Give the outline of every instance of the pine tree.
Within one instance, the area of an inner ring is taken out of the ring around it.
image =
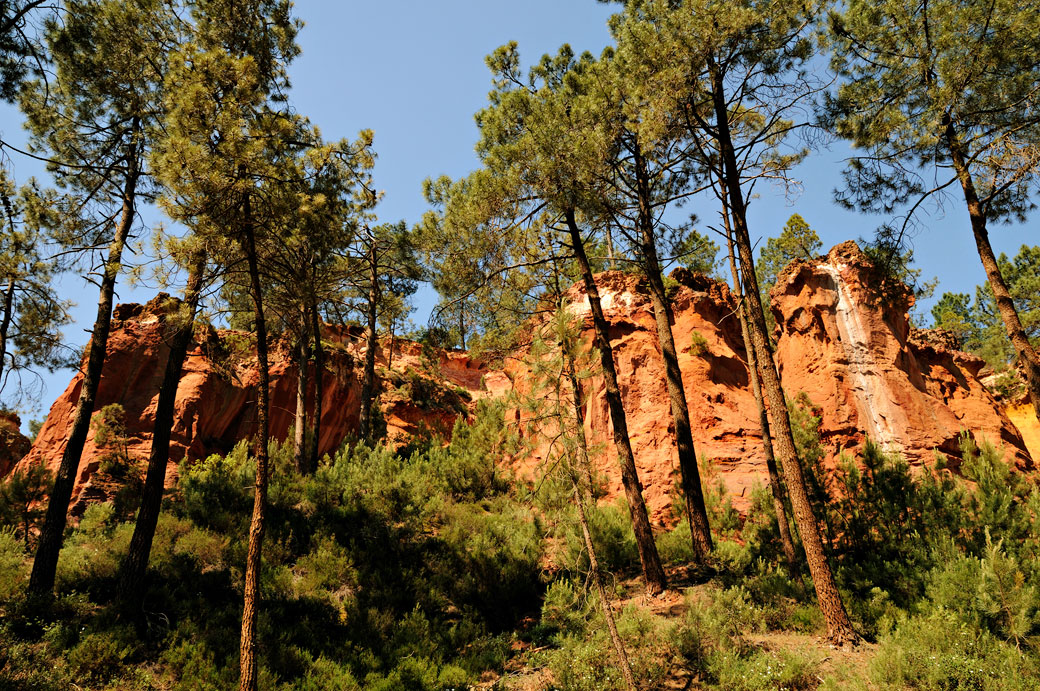
[[[470,180],[468,193],[459,199],[461,207],[491,210],[484,217],[505,219],[505,224],[483,242],[500,246],[507,237],[511,247],[536,247],[547,234],[556,238],[563,232],[588,297],[595,334],[595,347],[600,356],[617,452],[648,593],[655,594],[668,586],[654,540],[639,482],[606,321],[586,245],[588,240],[578,221],[593,229],[602,229],[604,220],[594,199],[592,182],[609,164],[596,154],[605,149],[609,136],[596,110],[581,98],[581,73],[592,65],[591,55],[573,61],[566,47],[555,58],[547,56],[523,78],[515,43],[500,48],[488,58],[495,84],[489,106],[476,115],[481,137],[477,150],[487,172]],[[533,252],[533,261],[544,261],[545,251]]]
[[[0,99],[11,101],[16,98],[20,84],[28,72],[35,61],[37,68],[42,62],[32,23],[49,6],[47,0],[0,0]]]
[[[404,221],[393,224],[366,225],[359,229],[347,258],[348,268],[346,274],[358,307],[363,314],[366,337],[366,352],[362,379],[359,439],[367,443],[375,441],[373,423],[373,407],[377,404],[375,364],[379,343],[377,328],[380,322],[390,323],[394,313],[400,310],[406,297],[415,292],[421,272],[412,235]]]
[[[33,596],[47,596],[51,593],[69,505],[82,450],[88,431],[106,352],[116,281],[122,267],[122,256],[134,226],[141,195],[148,193],[144,162],[151,144],[150,134],[161,111],[162,80],[170,39],[177,36],[173,14],[163,0],[151,0],[130,4],[108,0],[70,0],[64,4],[61,19],[46,22],[45,37],[55,77],[46,84],[38,80],[27,84],[21,94],[21,106],[26,115],[33,150],[46,155],[57,182],[75,195],[79,218],[64,217],[61,241],[70,246],[107,248],[99,278],[100,296],[74,419],[56,476],[27,589]]]
[[[317,398],[324,373],[321,348],[320,316],[322,311],[342,302],[352,274],[346,259],[359,234],[359,228],[379,197],[372,191],[370,172],[374,162],[371,131],[362,131],[356,141],[323,142],[316,129],[308,134],[309,147],[297,154],[295,168],[280,185],[295,192],[303,203],[287,219],[276,240],[265,249],[263,259],[267,310],[294,337],[297,365],[297,394],[293,456],[296,468],[301,474],[316,467],[320,428],[320,403],[315,401],[310,428],[312,447],[306,448],[307,414],[306,394],[312,378]],[[315,359],[313,374],[309,373],[313,342]]]
[[[908,5],[897,0],[866,2],[856,0],[831,13],[832,65],[842,81],[836,95],[828,105],[829,118],[839,135],[848,139],[861,151],[846,171],[847,188],[842,199],[851,206],[890,214],[902,208],[902,221],[892,234],[892,245],[897,250],[918,221],[918,213],[927,202],[959,188],[998,313],[1024,372],[1030,396],[1040,420],[1040,357],[1028,337],[1006,277],[990,244],[991,224],[1024,218],[1032,207],[1040,166],[1036,151],[1040,143],[1040,95],[1035,87],[1040,78],[1040,15],[1032,5],[1005,1],[956,0]]]
[[[277,182],[292,174],[295,153],[307,129],[301,119],[286,112],[283,98],[288,85],[285,66],[299,52],[294,40],[299,24],[290,16],[291,3],[280,0],[207,0],[194,6],[195,40],[174,55],[167,79],[167,114],[164,140],[152,162],[168,194],[176,199],[176,216],[189,223],[210,251],[210,259],[225,266],[245,261],[253,306],[259,376],[257,395],[256,481],[246,560],[240,652],[240,689],[255,691],[258,681],[258,651],[257,626],[260,590],[261,555],[267,506],[270,378],[263,283],[260,267],[262,243],[282,229],[298,203],[294,190],[280,188]]]
[[[31,394],[23,380],[23,375],[35,375],[39,369],[51,371],[66,364],[61,327],[69,322],[69,302],[59,297],[53,284],[56,274],[64,268],[51,254],[53,243],[47,228],[56,225],[58,200],[52,191],[40,190],[34,180],[17,189],[5,170],[0,170],[0,201],[3,219],[0,223],[0,364],[0,392],[5,391],[5,405]],[[15,381],[17,391],[12,395],[6,384]]]
[[[785,492],[775,458],[768,412],[766,407],[762,389],[758,358],[750,334],[748,306],[743,294],[743,285],[737,263],[731,224],[728,212],[723,206],[723,219],[727,241],[733,291],[738,302],[738,318],[740,323],[742,339],[747,357],[749,378],[759,417],[765,458],[774,509],[777,519],[782,548],[789,572],[793,575],[799,571],[794,544],[789,525],[785,497]]]
[[[829,564],[819,528],[811,506],[803,470],[797,456],[784,392],[776,369],[753,258],[747,208],[756,181],[766,178],[789,183],[789,170],[807,154],[785,139],[807,123],[790,120],[823,88],[809,74],[808,61],[812,56],[811,30],[818,7],[813,3],[695,0],[680,3],[652,0],[627,4],[624,16],[613,21],[630,21],[642,26],[632,34],[655,37],[653,41],[643,41],[643,60],[657,66],[658,90],[672,96],[671,108],[678,110],[701,151],[701,160],[718,184],[713,187],[730,216],[748,311],[750,335],[772,421],[775,448],[782,467],[795,518],[831,642],[842,646],[859,640],[851,624]]]
[[[817,234],[797,212],[791,216],[785,224],[779,236],[768,238],[765,245],[761,250],[755,268],[761,292],[761,301],[766,308],[767,333],[773,334],[776,325],[774,316],[768,306],[770,302],[770,292],[782,270],[795,260],[812,260],[820,251],[823,245]]]
[[[140,505],[129,547],[120,568],[117,593],[124,606],[133,610],[140,607],[146,583],[145,578],[152,544],[161,508],[167,468],[169,463],[169,450],[174,419],[176,397],[184,363],[194,332],[194,324],[203,289],[206,283],[206,255],[196,247],[188,261],[190,268],[182,302],[173,303],[164,317],[164,325],[169,333],[169,350],[159,391],[146,475],[140,496]]]
[[[605,211],[632,248],[639,269],[647,281],[665,376],[686,509],[695,554],[704,561],[713,548],[693,439],[689,410],[671,326],[674,318],[664,282],[662,248],[670,239],[674,245],[686,242],[692,226],[673,227],[661,221],[668,208],[686,199],[698,170],[695,148],[677,118],[661,116],[660,95],[653,87],[653,67],[642,62],[642,42],[627,31],[630,26],[617,21],[612,25],[618,40],[618,51],[605,54],[588,76],[588,92],[601,120],[608,124],[607,148],[597,153],[612,174],[592,192],[605,207]]]

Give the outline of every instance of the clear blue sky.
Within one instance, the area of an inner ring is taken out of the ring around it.
[[[610,42],[605,20],[618,7],[589,0],[531,0],[521,3],[492,0],[447,0],[440,2],[331,2],[323,0],[298,0],[296,11],[306,24],[299,38],[303,51],[292,67],[292,99],[298,111],[320,127],[326,139],[353,137],[363,128],[373,128],[377,153],[376,185],[387,193],[378,210],[381,220],[416,222],[426,209],[420,190],[424,178],[444,174],[459,177],[478,165],[473,150],[477,135],[473,114],[485,104],[490,83],[483,57],[509,40],[516,40],[527,63],[567,42],[576,50],[597,53]],[[776,191],[764,187],[749,209],[753,237],[775,236],[791,213],[799,212],[819,234],[827,248],[841,241],[870,235],[882,219],[844,211],[832,202],[832,190],[840,181],[841,160],[849,151],[840,141],[829,150],[815,152],[796,172],[803,185],[801,195],[789,200]],[[925,278],[940,277],[940,290],[970,291],[984,279],[962,204],[951,202],[945,217],[933,215],[915,242],[916,258]],[[69,341],[83,345],[96,308],[96,289],[76,276],[63,280],[63,290],[78,303],[76,323],[65,331]],[[1027,225],[993,229],[996,250],[1013,254],[1022,243],[1036,243],[1035,221]],[[23,420],[42,416],[68,383],[71,371],[46,376],[40,411],[26,411]],[[21,117],[16,109],[0,105],[0,131],[6,141],[21,142]],[[13,155],[6,161],[19,181],[42,172],[37,164]],[[155,295],[154,287],[123,287],[119,289],[119,301],[144,301]],[[420,294],[414,320],[423,322],[436,298],[428,290]],[[713,222],[716,210],[707,201],[694,203],[685,210]],[[144,215],[149,224],[159,220],[155,213]]]

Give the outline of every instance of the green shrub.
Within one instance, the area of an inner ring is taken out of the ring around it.
[[[210,529],[220,534],[243,534],[247,528],[252,504],[252,488],[254,484],[255,468],[252,460],[249,456],[247,442],[241,442],[226,456],[213,455],[194,464],[182,463],[179,470],[178,492],[182,514],[198,526]]]
[[[28,574],[28,566],[22,543],[17,537],[14,528],[1,528],[0,533],[0,603],[10,600],[21,592]]]
[[[614,503],[591,506],[585,510],[597,558],[601,569],[610,572],[634,569],[639,563],[639,557],[627,504],[623,498],[618,498]],[[569,523],[565,538],[566,544],[563,562],[567,568],[577,572],[587,572],[589,568],[588,556],[581,528],[575,520]]]
[[[930,691],[953,689],[983,689],[1022,690],[1040,688],[1040,669],[1035,658],[964,621],[957,613],[939,609],[928,614],[901,621],[893,633],[882,638],[877,653],[870,664],[870,678],[884,689],[918,689]]]
[[[555,640],[559,647],[548,654],[548,666],[552,673],[556,686],[563,691],[594,691],[626,688],[615,651],[609,637],[598,603],[592,602],[589,608],[594,608],[586,631],[560,634]],[[629,605],[616,618],[619,636],[624,642],[629,660],[638,688],[656,688],[664,678],[669,650],[659,624],[647,610]]]
[[[96,683],[108,681],[122,672],[128,661],[135,654],[135,646],[130,642],[133,638],[132,633],[118,628],[105,631],[87,633],[79,638],[79,643],[66,652],[66,660],[70,669],[77,679]]]
[[[555,580],[547,589],[542,605],[540,621],[540,635],[575,635],[580,636],[585,634],[587,622],[592,614],[595,601],[589,594],[585,593],[570,580]]]
[[[658,534],[655,539],[660,557],[664,563],[672,565],[681,564],[691,564],[696,562],[697,556],[693,549],[690,531],[689,522],[681,520],[673,530]]]
[[[744,655],[734,652],[726,652],[720,655],[716,662],[713,676],[717,679],[716,688],[728,691],[772,691],[780,688],[789,691],[811,690],[816,688],[818,684],[816,669],[819,663],[817,658],[789,651],[757,651]]]
[[[53,484],[53,474],[42,464],[36,464],[24,469],[15,467],[9,475],[0,482],[0,525],[14,528],[28,551],[33,541],[33,536],[39,528],[46,510],[46,500]]]
[[[319,657],[311,666],[307,673],[300,681],[296,687],[300,691],[325,691],[329,689],[335,689],[339,691],[361,691],[361,686],[349,669],[325,657]]]
[[[89,505],[75,530],[71,531],[62,548],[56,572],[56,591],[61,592],[84,591],[96,596],[109,594],[122,560],[128,548],[133,529],[132,524],[118,524],[115,509],[111,503]]]
[[[687,353],[694,357],[702,357],[711,353],[710,352],[707,339],[698,331],[692,331],[690,339],[690,344],[686,349]]]

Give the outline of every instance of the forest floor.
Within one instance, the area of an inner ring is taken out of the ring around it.
[[[868,666],[876,651],[877,644],[862,642],[854,648],[841,649],[830,645],[822,632],[808,633],[789,631],[771,631],[760,633],[747,633],[743,637],[748,644],[764,652],[789,653],[816,659],[816,675],[819,685],[829,681],[828,688],[845,688],[845,682],[855,682],[854,686],[860,687],[866,678]],[[667,568],[670,588],[658,596],[647,596],[641,578],[630,578],[616,584],[616,591],[624,594],[612,602],[612,609],[618,614],[627,608],[634,607],[647,611],[658,621],[660,631],[679,624],[685,616],[692,601],[711,599],[711,586],[684,567]],[[509,691],[544,691],[554,688],[552,672],[540,662],[538,654],[543,648],[518,645],[504,675],[488,675],[476,688]],[[669,668],[659,688],[668,691],[697,691],[704,688],[697,676],[676,660]]]

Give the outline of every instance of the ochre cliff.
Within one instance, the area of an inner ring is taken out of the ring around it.
[[[804,391],[823,412],[822,437],[831,454],[861,446],[866,434],[888,450],[900,453],[913,464],[931,460],[935,449],[952,457],[958,453],[958,437],[962,430],[1004,447],[1007,458],[1023,470],[1033,468],[1021,434],[977,377],[985,362],[958,350],[941,333],[912,330],[906,314],[912,300],[902,286],[886,291],[879,290],[872,266],[854,242],[847,242],[833,248],[827,256],[812,262],[796,262],[783,271],[772,291],[772,308],[780,329],[776,355],[786,390],[792,395]]]
[[[0,478],[6,476],[19,460],[23,458],[29,450],[31,445],[31,440],[20,432],[21,421],[18,415],[9,411],[0,411]]]
[[[739,499],[748,496],[750,486],[767,478],[754,399],[750,392],[739,323],[735,315],[735,302],[725,284],[684,271],[675,275],[680,284],[672,302],[676,320],[673,328],[698,456],[714,460],[730,492]],[[670,522],[671,490],[677,476],[677,456],[673,444],[669,404],[651,304],[638,275],[610,271],[596,277],[614,351],[630,436],[651,521]],[[608,496],[624,496],[612,440],[613,430],[605,397],[603,376],[595,375],[583,380],[583,394],[586,435],[600,452],[595,457],[596,470],[606,477]],[[530,392],[530,348],[524,348],[507,360],[504,373],[487,376],[487,386],[494,394],[510,387],[525,395]],[[593,329],[588,298],[578,285],[563,296],[571,316],[579,323],[583,342],[591,348]],[[521,475],[533,477],[552,451],[543,440],[533,440],[529,454],[517,463]],[[529,414],[517,408],[510,412],[519,423]],[[691,347],[697,333],[700,347]],[[596,362],[595,353],[590,353],[591,362]]]
[[[936,450],[954,457],[961,431],[1003,445],[1007,458],[1023,471],[1034,467],[1021,433],[978,379],[983,361],[954,349],[939,333],[913,331],[906,316],[911,298],[900,288],[879,300],[873,268],[854,243],[844,243],[816,261],[795,263],[782,273],[772,293],[772,308],[778,324],[777,363],[790,398],[803,391],[822,413],[822,436],[831,464],[842,451],[855,452],[868,435],[916,465],[931,459]],[[674,273],[674,329],[698,457],[711,460],[737,508],[747,508],[751,486],[765,483],[767,474],[734,298],[724,283],[682,271]],[[597,277],[616,359],[633,448],[651,519],[660,524],[672,522],[671,505],[677,463],[666,388],[651,305],[640,278],[629,273],[607,272]],[[390,343],[382,342],[378,354],[382,408],[390,442],[399,443],[423,428],[446,433],[471,402],[483,396],[540,395],[532,373],[532,344],[508,356],[502,367],[491,372],[464,353],[436,350],[397,340],[389,363]],[[255,433],[256,362],[247,333],[208,331],[192,343],[178,394],[167,482],[174,481],[178,461],[224,452]],[[167,355],[164,299],[117,308],[97,407],[119,402],[125,408],[131,455],[143,465],[148,455],[158,386]],[[332,451],[357,429],[363,339],[357,330],[327,328],[321,451]],[[590,376],[582,380],[585,426],[610,497],[622,495],[602,377],[596,374],[588,299],[579,285],[565,293],[565,304],[587,347]],[[81,385],[78,375],[56,402],[23,464],[38,463],[58,467]],[[273,346],[271,430],[277,440],[292,430],[297,372],[287,342]],[[514,467],[521,477],[535,479],[551,449],[528,431],[529,410],[513,402],[509,419],[530,443]],[[90,435],[77,481],[77,508],[103,494],[90,483],[100,455]],[[544,319],[532,321],[532,334],[547,324]]]
[[[915,464],[931,460],[936,450],[955,459],[961,431],[1003,446],[1007,459],[1024,471],[1034,467],[1021,433],[977,378],[984,361],[953,348],[939,334],[912,330],[906,314],[911,302],[903,286],[881,301],[871,287],[875,272],[855,243],[844,243],[816,261],[795,263],[784,271],[772,293],[772,308],[778,324],[777,362],[789,400],[802,391],[822,413],[821,436],[831,465],[842,451],[854,453],[868,436]],[[765,483],[767,476],[754,398],[749,390],[746,358],[732,295],[723,283],[681,271],[672,276],[681,284],[674,298],[674,331],[698,456],[712,461],[737,509],[747,508],[752,485]],[[670,521],[671,492],[678,472],[666,388],[651,305],[638,276],[611,271],[597,277],[616,357],[630,434],[651,519],[662,524]],[[601,448],[596,468],[607,477],[610,496],[622,495],[602,379],[595,376],[584,383],[586,432]],[[507,363],[504,374],[488,377],[489,388],[529,391],[529,351],[523,350]],[[576,286],[566,294],[570,312],[581,320],[583,341],[592,344],[592,326],[587,297]],[[551,450],[536,442],[528,457],[519,463],[520,472],[533,477]],[[691,348],[696,332],[700,345]]]
[[[256,431],[255,387],[258,382],[257,361],[247,333],[211,330],[196,337],[189,349],[177,395],[166,484],[174,482],[178,463],[186,457],[194,461],[214,453],[227,453],[239,440],[253,437]],[[168,354],[165,297],[161,295],[146,305],[121,305],[116,308],[96,410],[114,402],[125,408],[129,455],[145,467],[149,451],[159,386]],[[396,349],[392,375],[386,371],[386,348],[381,348],[377,361],[388,438],[400,440],[423,426],[434,431],[449,431],[461,409],[456,388],[479,387],[480,378],[464,355],[434,350],[423,355],[416,345],[405,343]],[[324,337],[327,359],[324,383],[320,444],[322,454],[333,450],[357,428],[360,396],[360,361],[365,348],[357,346],[358,332],[326,326]],[[78,373],[54,405],[22,465],[43,463],[53,471],[59,465],[74,415],[83,377]],[[296,368],[287,342],[277,342],[271,353],[271,431],[273,439],[284,440],[293,426],[296,403]],[[90,481],[100,463],[92,429],[86,443],[76,482],[74,512],[87,501],[104,498]],[[442,395],[424,408],[398,393],[397,384],[419,369],[418,380]],[[313,394],[313,384],[308,394],[308,411]],[[431,378],[431,369],[440,371],[437,379]]]

